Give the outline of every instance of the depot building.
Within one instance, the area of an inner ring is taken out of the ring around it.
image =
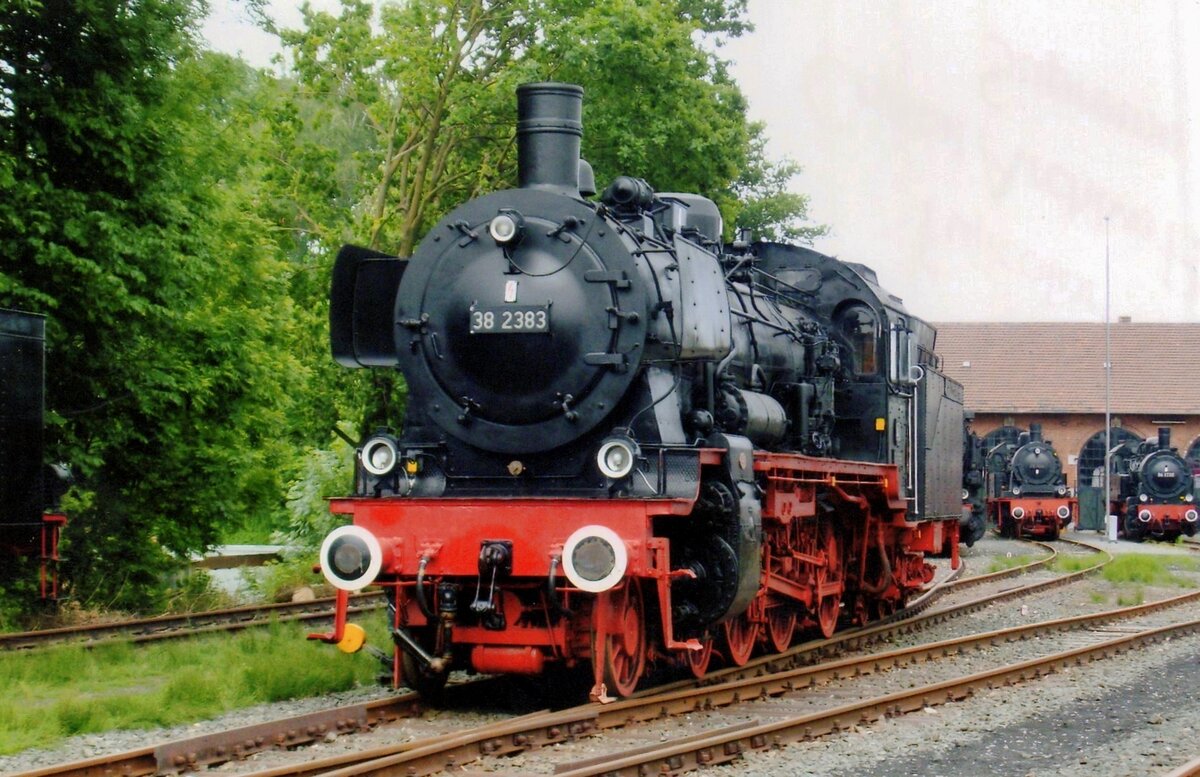
[[[1070,487],[1098,485],[1104,459],[1106,393],[1111,420],[1111,445],[1137,438],[1157,438],[1159,428],[1169,428],[1171,445],[1200,469],[1200,323],[1137,323],[1124,316],[1108,327],[1112,367],[1110,380],[1105,381],[1106,328],[1103,323],[938,323],[937,347],[945,374],[964,385],[966,409],[974,412],[973,431],[995,444],[1039,422],[1061,458]]]

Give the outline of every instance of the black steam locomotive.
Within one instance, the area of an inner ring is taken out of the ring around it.
[[[1147,538],[1172,542],[1181,535],[1192,536],[1196,534],[1199,515],[1193,485],[1194,476],[1190,465],[1170,443],[1170,428],[1161,427],[1156,439],[1129,441],[1113,448],[1110,458],[1115,476],[1112,480],[1113,494],[1110,498],[1110,509],[1118,518],[1118,526],[1127,539],[1141,541]]]
[[[1028,432],[1021,433],[1016,444],[1003,441],[987,453],[989,484],[987,503],[990,520],[1002,536],[1015,537],[1022,536],[1056,538],[1077,513],[1078,501],[1069,491],[1060,459],[1051,442],[1043,437],[1041,424],[1033,423]]]
[[[340,364],[403,370],[410,394],[402,431],[373,431],[359,447],[355,495],[331,506],[354,521],[328,535],[320,553],[322,571],[343,593],[375,582],[391,593],[393,607],[394,679],[433,693],[453,666],[494,673],[540,674],[550,665],[592,664],[594,699],[631,693],[651,661],[675,661],[702,675],[714,653],[728,663],[744,663],[756,648],[784,650],[798,628],[831,634],[841,618],[858,623],[892,612],[933,575],[923,553],[957,550],[962,454],[962,388],[939,372],[932,329],[879,286],[873,270],[794,246],[745,240],[722,245],[722,219],[714,202],[692,193],[657,193],[642,179],[619,176],[594,202],[591,169],[580,157],[582,89],[567,84],[532,84],[518,89],[519,188],[486,195],[457,207],[428,234],[409,261],[347,246],[337,259],[331,290],[331,350]],[[334,631],[316,637],[353,650],[363,635],[346,621],[343,594]]]
[[[984,440],[970,430],[970,422],[973,417],[972,411],[965,411],[966,421],[964,425],[963,460],[962,517],[960,521],[959,535],[962,542],[969,547],[984,536],[987,530],[986,516],[987,456]]]
[[[58,599],[57,563],[59,534],[67,519],[57,510],[70,476],[64,467],[47,465],[43,459],[43,428],[45,377],[45,319],[41,315],[0,308],[0,557],[15,568],[17,559],[33,558],[39,566],[39,597],[47,602]]]

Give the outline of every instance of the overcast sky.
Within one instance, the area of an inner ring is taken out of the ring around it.
[[[1059,0],[902,2],[898,0],[750,0],[750,18],[757,30],[722,49],[749,100],[752,117],[766,122],[772,155],[791,157],[805,168],[794,188],[811,196],[811,216],[833,230],[816,248],[875,268],[883,285],[903,298],[911,312],[932,321],[1103,321],[1104,312],[1105,220],[1109,216],[1112,318],[1126,314],[1136,321],[1200,321],[1200,127],[1195,106],[1200,100],[1200,4],[1195,0]],[[218,0],[206,34],[214,44],[265,65],[272,41],[237,23],[238,12]],[[298,3],[275,0],[276,13],[294,25]]]

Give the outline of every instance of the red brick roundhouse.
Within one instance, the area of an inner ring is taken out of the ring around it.
[[[1092,474],[1103,464],[1105,404],[1105,327],[1103,323],[939,323],[937,345],[947,375],[965,385],[965,406],[976,414],[972,429],[980,435],[1004,433],[1003,426],[1029,430],[1030,423],[1040,423],[1062,459],[1069,486],[1091,485]],[[1200,467],[1200,323],[1135,323],[1124,317],[1111,325],[1111,389],[1112,445],[1131,439],[1156,437],[1159,428],[1170,428],[1171,445]]]

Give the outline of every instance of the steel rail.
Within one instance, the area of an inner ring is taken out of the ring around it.
[[[722,729],[705,738],[648,749],[642,753],[606,758],[603,762],[555,772],[560,777],[582,777],[657,774],[676,774],[711,765],[736,761],[747,751],[774,749],[793,742],[808,741],[824,735],[871,723],[883,717],[892,717],[967,698],[979,691],[1017,683],[1104,658],[1169,637],[1200,631],[1200,618],[1181,623],[1147,629],[1101,642],[973,674],[844,705],[831,709],[747,728]],[[384,775],[390,772],[364,771],[358,774]]]
[[[27,650],[62,644],[80,644],[88,647],[116,642],[141,643],[221,631],[231,631],[283,622],[314,620],[333,618],[334,597],[328,597],[305,602],[292,602],[252,605],[192,613],[169,615],[107,623],[0,634],[0,650]],[[353,595],[351,612],[358,613],[380,608],[385,603],[383,592]]]
[[[1200,758],[1196,758],[1167,773],[1164,777],[1197,777],[1200,773]]]
[[[345,733],[368,729],[378,724],[416,715],[422,708],[415,691],[386,699],[318,711],[268,723],[248,726],[224,732],[168,742],[119,753],[56,765],[22,773],[20,777],[136,777],[194,771],[200,768],[243,758],[264,750],[295,747],[319,741],[330,732]]]

